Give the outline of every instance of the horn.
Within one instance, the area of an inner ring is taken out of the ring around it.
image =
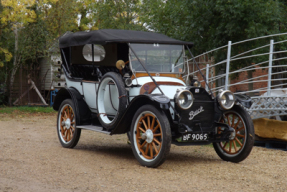
[[[125,66],[125,64],[123,60],[118,60],[116,63],[116,67],[120,70],[124,68]]]

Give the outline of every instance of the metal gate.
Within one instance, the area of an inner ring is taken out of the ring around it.
[[[206,77],[207,81],[213,92],[216,92],[221,89],[229,89],[235,93],[233,94],[245,94],[251,96],[253,103],[250,109],[247,109],[253,119],[265,117],[278,116],[287,115],[287,33],[280,33],[282,34],[277,34],[259,37],[233,43],[230,40],[227,45],[218,48],[199,55],[195,57],[199,64],[201,69]],[[202,84],[207,87],[201,77],[192,60],[189,60],[189,70],[187,76],[191,74],[198,78]],[[235,46],[247,47],[251,43],[255,44],[254,40],[258,46],[238,52],[231,52]],[[226,59],[220,60],[215,56],[221,53],[225,54]],[[247,63],[244,67],[236,68],[237,63],[243,63]]]

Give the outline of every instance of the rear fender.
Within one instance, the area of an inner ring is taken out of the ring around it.
[[[70,88],[66,89],[67,88],[63,88],[59,90],[55,98],[54,104],[53,107],[54,110],[58,111],[61,104],[65,99],[72,99],[73,103],[74,103],[75,109],[76,119],[77,125],[80,125],[91,124],[91,112],[82,95],[75,89],[74,88]]]

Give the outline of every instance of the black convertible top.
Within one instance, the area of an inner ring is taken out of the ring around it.
[[[59,47],[62,48],[74,46],[78,46],[88,44],[99,44],[103,45],[107,43],[156,43],[163,44],[186,45],[191,46],[194,44],[191,42],[187,42],[173,39],[165,35],[153,32],[136,31],[130,30],[107,29],[98,30],[87,32],[79,32],[67,34],[63,36],[59,39]]]

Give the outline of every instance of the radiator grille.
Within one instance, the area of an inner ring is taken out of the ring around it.
[[[214,106],[214,101],[206,91],[202,88],[191,88],[190,90],[193,94],[195,99],[193,104],[191,108],[187,110],[184,110],[177,108],[177,110],[181,117],[180,123],[183,123],[187,125],[195,131],[206,131],[210,131],[208,130],[212,127],[214,120],[214,113],[215,115]],[[201,130],[198,124],[200,122]],[[192,120],[189,119],[192,118]]]

